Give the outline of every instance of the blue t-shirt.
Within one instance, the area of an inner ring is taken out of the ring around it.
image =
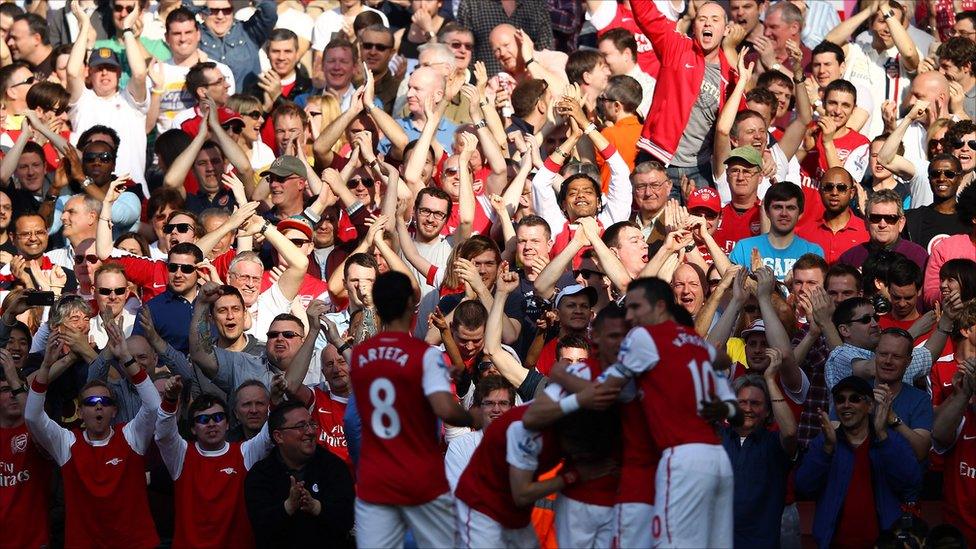
[[[764,265],[771,268],[779,281],[785,281],[792,269],[795,262],[804,254],[813,253],[823,257],[825,256],[823,249],[818,245],[796,236],[788,247],[783,249],[774,248],[769,241],[766,234],[743,239],[736,243],[729,257],[732,262],[750,269],[752,248],[758,249],[763,259]]]
[[[896,415],[911,429],[922,429],[930,431],[933,429],[934,415],[932,401],[928,394],[916,388],[903,383],[901,389],[892,402],[892,408]]]

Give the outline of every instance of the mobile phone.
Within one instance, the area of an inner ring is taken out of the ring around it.
[[[26,293],[26,299],[27,305],[31,307],[40,306],[54,306],[54,293],[50,291],[31,291]]]

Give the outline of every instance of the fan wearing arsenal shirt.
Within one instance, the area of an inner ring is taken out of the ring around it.
[[[958,364],[958,370],[951,379],[953,394],[936,409],[932,435],[935,450],[945,457],[944,489],[946,521],[960,529],[970,545],[976,544],[976,481],[973,469],[976,458],[976,403],[973,398],[976,388],[976,358],[970,357],[966,362]]]
[[[454,547],[453,509],[438,442],[437,418],[453,426],[471,426],[474,422],[470,413],[459,405],[453,393],[442,352],[410,335],[417,299],[408,276],[397,272],[388,272],[377,277],[372,293],[373,301],[384,330],[355,347],[352,358],[351,375],[358,414],[363,419],[362,442],[357,474],[356,525],[357,544],[364,547],[396,547],[402,545],[406,527],[411,528],[420,547]]]
[[[166,467],[175,484],[175,530],[173,547],[253,547],[254,539],[244,501],[244,478],[253,465],[268,455],[273,447],[266,424],[257,436],[246,441],[230,443],[226,440],[229,422],[226,404],[218,397],[204,393],[191,402],[188,412],[192,441],[184,440],[177,430],[177,413],[183,385],[180,375],[167,380],[157,418],[155,439]]]
[[[142,401],[142,407],[131,422],[112,427],[118,408],[111,391],[103,381],[91,381],[82,388],[79,397],[83,429],[68,430],[56,424],[44,411],[47,388],[74,359],[72,352],[61,354],[61,335],[57,334],[49,339],[48,352],[32,383],[25,410],[25,417],[30,433],[60,467],[64,483],[66,518],[65,545],[70,547],[91,546],[119,546],[148,549],[158,546],[159,541],[149,508],[146,485],[144,456],[151,443],[160,396],[146,372],[131,356],[123,364],[127,375],[136,388]],[[127,354],[124,341],[120,337],[109,344],[121,347],[113,349],[113,354]]]
[[[640,278],[629,285],[625,303],[627,320],[634,326],[621,345],[618,361],[607,371],[605,383],[612,388],[621,388],[631,379],[636,380],[646,423],[654,444],[663,450],[655,481],[656,495],[652,534],[657,547],[731,547],[733,527],[733,474],[729,460],[714,430],[712,422],[728,419],[733,426],[741,424],[743,417],[727,381],[716,374],[712,367],[717,355],[715,349],[695,333],[690,315],[675,302],[673,292],[667,282],[654,278]]]

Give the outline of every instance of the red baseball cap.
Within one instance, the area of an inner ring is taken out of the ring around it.
[[[310,241],[313,237],[313,230],[310,224],[301,216],[293,216],[277,222],[276,228],[282,233],[286,230],[291,229],[301,231]]]
[[[715,190],[707,187],[697,189],[690,194],[687,201],[687,209],[690,211],[696,208],[705,208],[715,213],[721,212],[721,201],[719,195]]]

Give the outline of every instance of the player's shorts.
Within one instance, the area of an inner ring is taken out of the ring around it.
[[[655,517],[651,527],[655,547],[704,547],[715,548],[732,547],[734,535],[733,526],[733,508],[734,496],[732,468],[726,452],[721,445],[715,444],[694,443],[681,445],[666,449],[662,454],[655,477],[656,488]]]
[[[614,535],[612,545],[613,549],[650,549],[653,545],[652,524],[654,516],[654,506],[644,503],[628,502],[616,504],[613,509],[614,513],[613,525]]]
[[[358,547],[383,548],[402,548],[407,527],[411,529],[419,547],[450,548],[455,547],[453,497],[450,493],[446,493],[423,505],[409,506],[382,505],[369,503],[357,498],[355,508],[356,541]]]
[[[613,536],[613,507],[589,504],[558,494],[554,506],[555,522],[559,547],[584,549],[589,548],[604,548],[609,547]]]
[[[504,527],[495,520],[480,512],[471,508],[457,498],[455,502],[458,540],[457,546],[464,549],[491,549],[504,548],[533,549],[539,547],[539,542],[532,524],[520,529],[509,529]]]

